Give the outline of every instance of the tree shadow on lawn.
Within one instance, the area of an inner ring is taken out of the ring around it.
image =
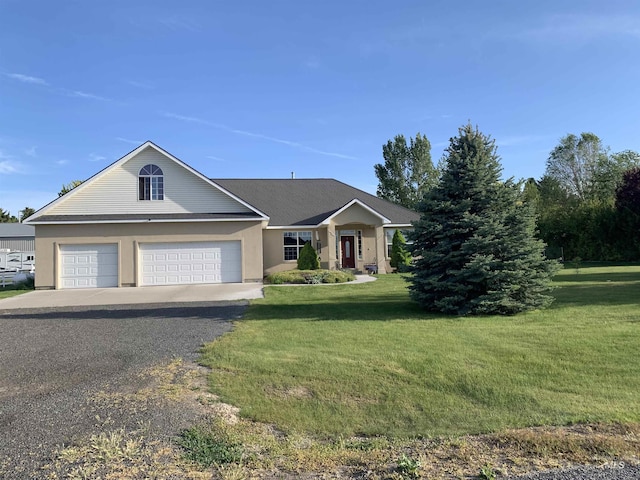
[[[569,274],[565,273],[558,275],[553,278],[553,282],[557,284],[566,283],[600,283],[604,284],[609,283],[623,283],[634,282],[640,284],[640,273],[634,272],[591,273],[587,270],[583,272]]]
[[[555,300],[551,306],[552,309],[558,309],[569,306],[611,306],[638,305],[640,302],[640,282],[628,283],[612,283],[589,285],[558,285],[558,288],[554,290],[552,294]]]
[[[272,305],[253,304],[245,320],[281,320],[290,319],[314,321],[373,321],[414,320],[427,320],[437,318],[442,318],[443,314],[436,314],[425,311],[407,297],[405,301],[396,294],[391,295],[359,295],[346,298],[342,297],[333,302],[319,303],[303,303]]]
[[[408,298],[404,299],[396,294],[388,295],[361,295],[337,299],[333,302],[319,303],[300,303],[273,305],[253,303],[245,320],[284,320],[289,319],[313,321],[382,321],[447,319],[454,320],[465,318],[480,318],[484,316],[462,317],[431,312],[421,309],[419,305]],[[638,305],[640,301],[640,283],[618,283],[613,282],[593,285],[560,285],[551,293],[555,299],[549,308],[553,310],[558,310],[568,307],[593,306],[613,306]]]

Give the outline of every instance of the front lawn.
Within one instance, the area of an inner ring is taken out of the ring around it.
[[[25,293],[30,290],[18,290],[14,289],[11,287],[6,287],[4,288],[0,287],[0,300],[6,298],[12,297],[15,296]]]
[[[274,425],[286,432],[298,432],[335,437],[346,435],[429,436],[486,432],[533,425],[564,425],[579,422],[640,422],[640,364],[637,351],[640,344],[640,267],[591,267],[565,270],[557,276],[556,302],[548,310],[509,317],[483,317],[459,318],[426,314],[409,300],[405,282],[400,275],[385,275],[373,283],[324,287],[266,287],[266,299],[253,301],[245,319],[238,322],[234,331],[206,347],[201,361],[213,369],[209,385],[224,400],[241,408],[243,416]]]

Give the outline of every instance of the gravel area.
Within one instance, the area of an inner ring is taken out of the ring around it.
[[[42,467],[53,460],[52,453],[62,445],[71,445],[104,427],[132,429],[144,424],[158,434],[172,437],[181,429],[193,423],[192,412],[175,408],[162,411],[152,408],[137,411],[120,404],[96,400],[105,392],[138,391],[149,380],[140,374],[145,369],[179,358],[188,361],[196,360],[199,347],[232,329],[231,320],[239,318],[246,308],[246,302],[203,303],[69,308],[0,311],[0,478],[23,479],[46,478]]]
[[[533,473],[522,476],[513,477],[509,477],[509,480],[636,480],[640,479],[640,466],[632,466],[619,463],[620,464],[610,465],[603,467],[583,467],[554,471]]]

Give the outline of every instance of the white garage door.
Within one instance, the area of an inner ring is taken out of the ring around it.
[[[241,263],[241,250],[239,241],[225,241],[223,242],[172,243],[140,244],[140,252],[142,276],[141,281],[142,286],[161,285],[242,282]]]
[[[118,249],[117,244],[86,244],[82,245],[60,245],[60,263],[61,267],[60,284],[61,288],[75,288],[118,287]]]

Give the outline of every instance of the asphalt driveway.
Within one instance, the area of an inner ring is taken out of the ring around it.
[[[170,436],[193,421],[188,412],[163,413],[151,409],[136,412],[95,401],[100,392],[133,390],[143,380],[140,371],[179,358],[189,361],[196,360],[200,346],[231,329],[231,320],[238,318],[243,314],[247,302],[194,302],[178,304],[155,304],[122,306],[47,308],[24,310],[0,310],[0,478],[24,479],[47,478],[41,467],[52,461],[52,452],[61,445],[72,445],[79,439],[99,430],[105,421],[113,427],[132,428],[144,422],[162,434]]]

